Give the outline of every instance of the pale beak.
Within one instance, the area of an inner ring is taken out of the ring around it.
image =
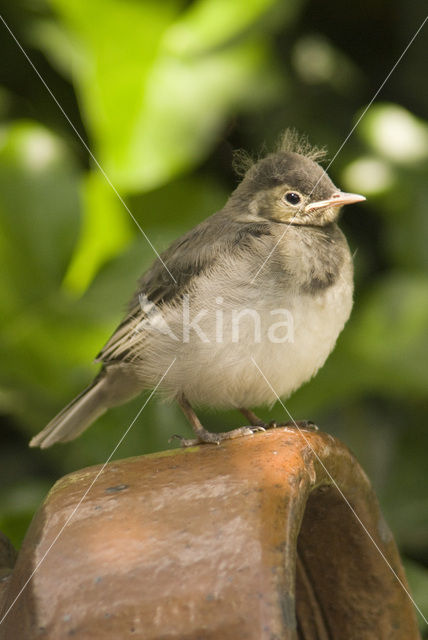
[[[334,193],[329,199],[311,203],[305,207],[305,212],[310,212],[323,209],[330,207],[338,207],[349,204],[365,201],[367,199],[363,196],[358,194],[353,193],[339,192]]]

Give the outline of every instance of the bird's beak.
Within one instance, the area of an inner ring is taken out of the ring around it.
[[[353,193],[349,193],[338,191],[331,196],[331,198],[324,200],[311,203],[305,207],[305,212],[310,212],[323,209],[330,207],[338,207],[349,204],[365,201],[367,199],[363,196],[358,194]]]

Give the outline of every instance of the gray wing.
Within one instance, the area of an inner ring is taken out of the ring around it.
[[[191,286],[193,279],[205,271],[231,251],[238,252],[263,235],[270,235],[270,224],[266,222],[244,224],[230,218],[226,211],[221,210],[178,239],[161,255],[162,261],[158,258],[138,282],[138,286],[129,305],[128,313],[99,354],[96,360],[104,363],[135,360],[136,355],[142,352],[141,345],[144,340],[144,325],[150,322],[152,314],[161,312],[162,305],[183,295]],[[171,278],[170,272],[174,277],[175,281]],[[168,271],[163,264],[167,265]]]

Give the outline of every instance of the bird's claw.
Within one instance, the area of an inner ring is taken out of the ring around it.
[[[174,434],[168,439],[168,443],[170,443],[174,440],[179,440],[182,447],[186,447],[195,446],[202,443],[199,439],[187,439],[182,436],[178,434]]]
[[[274,420],[269,422],[269,428],[277,428],[282,427],[302,429],[306,430],[315,431],[319,431],[319,427],[311,420],[302,420],[294,421],[294,420],[283,423],[278,423]]]
[[[197,438],[191,439],[187,439],[178,434],[173,434],[168,441],[170,444],[175,439],[179,440],[182,447],[188,447],[203,444],[214,444],[218,445],[225,440],[233,439],[240,436],[245,436],[252,435],[257,432],[261,432],[266,430],[267,425],[253,425],[255,426],[241,427],[228,432],[218,433],[214,433],[204,430],[197,431]]]

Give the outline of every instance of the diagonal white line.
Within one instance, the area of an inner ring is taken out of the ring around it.
[[[401,54],[372,98],[352,128],[327,166],[325,171],[327,172],[330,167],[341,151],[375,100],[393,73],[424,26],[428,19],[427,15],[419,27],[414,34]]]
[[[0,620],[0,625],[2,624],[17,601],[55,544],[75,514],[93,486],[101,475],[114,454],[122,443],[129,432],[147,405],[162,382],[177,359],[175,357],[154,388],[116,445],[111,453],[98,472],[93,480],[80,499],[78,503],[70,514],[50,545],[12,602]]]
[[[116,195],[119,200],[130,216],[139,230],[158,258],[174,282],[178,282],[168,268],[155,247],[152,243],[147,235],[144,231],[118,191],[77,129],[67,114],[38,70],[21,44],[10,28],[0,13],[0,19],[22,53],[44,86],[59,109],[75,133],[97,167]]]
[[[326,173],[340,153],[347,142],[375,100],[393,73],[424,26],[428,19],[428,16],[426,16],[389,72],[384,80],[379,87],[351,130],[349,132],[329,163],[324,171]],[[297,212],[286,225],[286,227],[278,240],[255,274],[250,283],[252,285],[268,261],[277,247],[285,236],[292,222],[303,208],[301,206]],[[309,197],[313,193],[323,176],[321,175],[311,191]]]
[[[396,579],[426,624],[428,624],[428,621],[406,587],[366,527],[333,477],[305,435],[303,431],[298,425],[265,375],[255,360],[253,356],[251,356],[251,360],[289,417],[306,443],[341,496],[357,520]]]

